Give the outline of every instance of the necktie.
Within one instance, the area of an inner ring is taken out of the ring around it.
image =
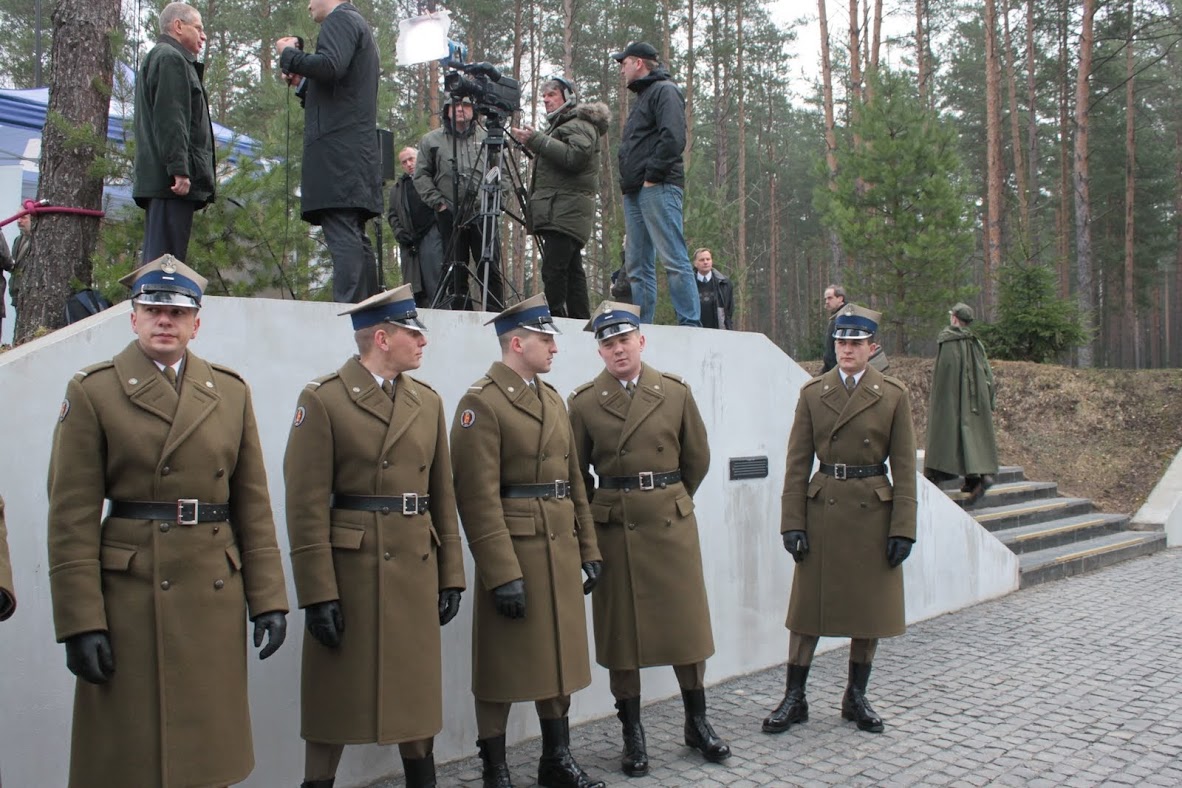
[[[625,386],[625,390],[628,396],[631,397],[633,396],[636,388],[636,384],[630,380]]]
[[[857,385],[857,382],[854,377],[851,375],[845,378],[845,386],[848,392],[852,393]]]
[[[161,371],[166,378],[171,386],[176,390],[178,380],[176,371],[172,366],[167,366]]]
[[[394,388],[392,380],[383,380],[381,386],[382,391],[392,400],[394,399]]]

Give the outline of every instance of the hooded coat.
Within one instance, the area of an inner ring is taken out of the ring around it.
[[[965,326],[949,326],[940,331],[930,397],[926,449],[924,467],[954,476],[996,474],[999,469],[992,413],[995,407],[994,377],[982,344]]]
[[[104,686],[76,681],[69,780],[70,788],[125,788],[132,785],[189,788],[224,786],[243,781],[254,767],[247,687],[247,618],[287,609],[286,589],[269,499],[262,451],[248,387],[235,372],[186,352],[178,392],[134,341],[113,359],[81,370],[69,381],[54,438],[49,473],[49,577],[57,641],[92,631],[108,631],[117,671]],[[171,501],[186,499],[229,504],[229,521],[182,524],[102,516],[105,498],[121,501]]]
[[[915,444],[908,394],[902,383],[868,366],[853,393],[847,392],[837,369],[808,381],[801,390],[788,445],[782,503],[781,533],[797,530],[806,532],[810,550],[795,567],[786,627],[800,634],[873,638],[897,636],[905,631],[903,566],[889,567],[886,553],[887,537],[916,538],[916,467]],[[813,470],[814,457],[824,464],[872,465],[889,460],[891,474],[843,480]]]
[[[554,388],[540,379],[536,396],[517,373],[500,361],[461,398],[451,430],[451,453],[459,514],[476,567],[473,626],[473,693],[478,700],[497,702],[541,700],[572,694],[591,683],[581,563],[601,560],[565,403]],[[495,611],[492,589],[519,578],[524,580],[526,600],[525,618],[511,620]],[[545,484],[570,480],[569,497],[501,498],[502,485]]]
[[[524,145],[536,155],[530,192],[529,211],[532,232],[559,232],[572,237],[585,245],[594,227],[600,165],[600,139],[607,131],[611,115],[606,103],[596,102],[561,110],[545,132],[535,132]]]
[[[657,665],[688,665],[706,660],[714,650],[693,496],[709,469],[710,453],[705,425],[688,386],[679,378],[643,364],[636,390],[631,397],[607,370],[570,394],[570,416],[586,487],[592,489],[591,465],[598,476],[637,476],[642,472],[681,471],[681,481],[647,490],[595,489],[590,507],[605,565],[592,597],[597,662],[608,669],[624,670]]]

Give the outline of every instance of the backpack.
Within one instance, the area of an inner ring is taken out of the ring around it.
[[[111,307],[111,303],[99,292],[91,288],[87,288],[71,296],[67,301],[65,307],[65,314],[67,326]]]

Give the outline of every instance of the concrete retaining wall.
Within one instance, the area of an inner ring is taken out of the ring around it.
[[[683,375],[694,389],[711,437],[714,462],[696,500],[717,651],[707,666],[710,683],[784,662],[788,635],[783,626],[793,566],[779,539],[779,502],[787,437],[804,371],[762,335],[649,326],[646,362]],[[64,786],[68,760],[73,677],[66,671],[63,648],[54,642],[46,563],[46,477],[51,435],[67,379],[79,368],[114,355],[133,338],[125,304],[0,356],[0,493],[4,496],[19,605],[15,617],[0,627],[0,768],[11,786]],[[304,383],[339,366],[353,351],[349,327],[332,303],[208,298],[193,351],[241,371],[252,386],[281,546],[286,556],[281,459],[296,398]],[[905,567],[908,621],[918,621],[1017,590],[1017,558],[921,477],[918,545]],[[298,731],[299,663],[302,613],[292,613],[286,646],[264,664],[251,657],[251,699],[257,767],[247,786],[299,785],[304,754]],[[496,338],[477,313],[426,312],[431,341],[417,375],[439,390],[449,410],[498,355]],[[473,753],[476,734],[469,687],[472,566],[468,557],[469,587],[459,616],[443,631],[445,728],[435,742],[439,762]],[[551,382],[564,394],[593,377],[601,367],[591,335],[581,331],[581,321],[564,320]],[[342,763],[338,786],[358,786],[401,769],[396,748],[349,747]],[[573,722],[613,712],[606,671],[595,666],[593,685],[573,698]],[[767,455],[770,473],[766,479],[728,482],[728,458]],[[678,692],[671,669],[645,671],[645,698],[654,699]],[[509,736],[512,741],[537,734],[532,709],[523,704],[512,712]],[[752,724],[765,710],[752,708]]]

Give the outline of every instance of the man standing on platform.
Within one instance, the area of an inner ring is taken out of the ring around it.
[[[781,529],[784,545],[796,563],[786,625],[790,631],[786,693],[780,705],[763,721],[763,731],[777,734],[809,719],[804,687],[820,636],[851,637],[848,686],[842,701],[842,716],[864,731],[881,732],[884,724],[865,696],[878,639],[902,635],[906,628],[902,563],[909,555],[916,536],[916,480],[915,445],[908,394],[902,383],[869,366],[880,313],[850,304],[837,314],[834,328],[838,368],[808,381],[801,389],[787,450]],[[817,474],[812,473],[814,457],[821,462]]]
[[[435,218],[435,211],[421,199],[413,182],[418,154],[417,148],[407,146],[398,155],[399,162],[404,171],[391,189],[387,215],[388,222],[400,247],[402,281],[412,286],[416,305],[422,308],[430,307],[438,289],[443,269],[443,247],[441,237]]]
[[[534,701],[541,725],[543,747],[536,781],[544,788],[603,788],[604,782],[590,779],[571,755],[568,714],[571,694],[591,684],[583,595],[593,590],[602,569],[569,419],[562,398],[540,375],[551,370],[558,330],[541,293],[509,308],[493,319],[503,356],[461,399],[451,429],[451,452],[459,514],[477,569],[473,627],[473,688],[484,788],[512,788],[505,752],[506,721],[513,702]]]
[[[705,426],[690,390],[680,377],[655,370],[640,360],[646,341],[640,330],[639,307],[605,300],[585,329],[594,333],[605,368],[594,380],[577,388],[570,396],[570,417],[585,487],[593,490],[592,465],[599,480],[590,505],[598,543],[604,556],[604,570],[593,598],[597,662],[610,670],[611,689],[623,728],[624,750],[621,770],[630,777],[646,775],[649,767],[644,731],[640,721],[641,667],[672,665],[681,688],[685,710],[684,744],[700,751],[709,762],[721,762],[731,755],[729,746],[718,737],[707,718],[704,684],[705,661],[714,651],[693,496],[709,469],[710,453]]]

